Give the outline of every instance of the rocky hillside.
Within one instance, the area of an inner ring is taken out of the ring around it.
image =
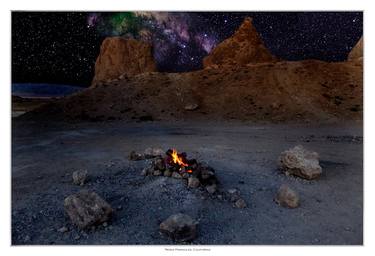
[[[233,36],[217,46],[205,60],[205,69],[193,72],[179,73],[141,72],[137,69],[140,74],[130,76],[117,73],[118,77],[99,84],[84,91],[41,108],[25,115],[25,118],[50,118],[99,121],[110,120],[146,120],[205,119],[231,119],[274,122],[295,121],[315,121],[327,122],[345,120],[362,120],[363,95],[362,80],[362,62],[354,61],[330,63],[316,60],[294,61],[277,61],[265,48],[251,23],[251,19],[246,19],[240,28]],[[101,65],[105,71],[114,65],[97,64],[97,73],[101,73]],[[147,71],[153,70],[151,63],[149,67]],[[139,58],[135,58],[133,63],[137,63]],[[250,49],[247,54],[245,49]]]

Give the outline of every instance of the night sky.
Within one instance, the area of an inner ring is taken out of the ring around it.
[[[162,12],[138,12],[108,13],[62,12],[58,13],[50,12],[12,12],[12,77],[13,83],[51,83],[87,86],[91,83],[96,58],[99,52],[101,42],[107,36],[122,36],[152,42],[154,49],[154,53],[159,71],[176,72],[181,72],[199,69],[202,65],[202,58],[208,54],[216,44],[233,34],[246,16],[253,16],[253,23],[260,34],[265,44],[274,55],[285,60],[299,60],[311,58],[329,61],[341,61],[346,59],[348,53],[362,35],[363,16],[361,12],[257,12],[253,13],[199,12],[172,13]]]

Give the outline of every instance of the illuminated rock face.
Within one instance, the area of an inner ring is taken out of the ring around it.
[[[138,74],[156,71],[156,65],[152,53],[152,46],[148,43],[132,39],[126,39],[119,37],[108,37],[103,42],[101,46],[100,53],[96,61],[95,68],[95,75],[91,85],[94,86],[101,82],[105,82],[109,80],[118,79],[121,75],[129,76],[133,76]]]
[[[357,60],[363,58],[363,37],[361,37],[359,41],[357,43],[353,48],[349,54],[348,57],[348,61],[350,61]]]
[[[233,66],[243,66],[250,63],[272,62],[277,61],[277,58],[272,55],[265,46],[260,36],[253,25],[251,18],[246,18],[242,24],[232,37],[225,40],[214,48],[210,55],[204,58],[203,65],[206,68],[228,65]]]

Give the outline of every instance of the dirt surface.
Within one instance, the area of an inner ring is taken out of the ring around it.
[[[199,222],[198,236],[191,244],[362,244],[363,218],[363,157],[362,124],[353,122],[345,124],[310,126],[305,125],[253,124],[237,122],[152,122],[130,123],[121,122],[99,123],[79,123],[75,124],[30,122],[14,119],[12,130],[12,244],[173,244],[173,242],[159,234],[158,225],[171,215],[179,212],[188,214]],[[222,189],[239,188],[248,208],[240,209],[234,208],[231,204],[209,196],[204,191],[187,188],[183,180],[164,177],[144,177],[139,174],[148,161],[129,161],[127,157],[131,150],[141,151],[150,146],[167,148],[174,147],[201,161],[205,161],[215,169]],[[63,199],[83,188],[89,189],[96,192],[111,204],[116,211],[112,220],[106,227],[100,226],[94,231],[81,232],[71,224],[64,212]],[[324,175],[317,181],[309,181],[286,176],[277,170],[276,161],[280,152],[298,144],[319,152]],[[301,206],[295,209],[282,208],[273,201],[279,186],[285,183],[300,194]],[[72,184],[72,172],[85,167],[89,171],[90,181],[82,187]],[[57,230],[64,226],[69,230],[64,233]]]

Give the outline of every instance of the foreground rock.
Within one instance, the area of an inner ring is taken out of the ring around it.
[[[215,67],[224,65],[237,66],[243,66],[250,63],[272,62],[278,59],[272,55],[265,46],[260,36],[254,27],[251,18],[246,18],[242,24],[232,37],[225,40],[216,46],[207,57],[204,58],[203,63],[205,68],[211,67]]]
[[[196,236],[197,222],[194,220],[189,216],[185,214],[178,213],[178,214],[173,215],[171,216],[160,224],[160,232],[166,235],[175,241],[180,242],[184,242],[193,240]]]
[[[109,220],[113,211],[110,205],[98,195],[94,192],[91,192],[86,190],[82,190],[76,194],[68,196],[64,201],[64,207],[67,214],[73,223],[81,229],[85,229],[89,227],[103,223]]]
[[[116,79],[120,76],[128,75],[131,76],[138,74],[157,71],[155,62],[152,53],[152,48],[150,44],[140,41],[132,39],[125,39],[121,37],[108,37],[103,42],[100,49],[100,53],[95,64],[95,75],[92,84],[94,86],[101,82],[105,82],[109,80]]]
[[[73,184],[82,186],[83,185],[84,185],[87,179],[88,175],[88,174],[87,170],[80,170],[73,172],[72,176],[73,180]]]
[[[284,207],[293,208],[297,208],[299,205],[299,197],[297,193],[286,185],[285,184],[280,187],[276,196],[275,201],[280,205]]]
[[[287,175],[291,174],[303,178],[311,180],[319,177],[322,173],[322,169],[319,163],[319,155],[315,152],[309,151],[302,146],[299,145],[291,149],[282,152],[279,158],[279,168],[284,171]]]

